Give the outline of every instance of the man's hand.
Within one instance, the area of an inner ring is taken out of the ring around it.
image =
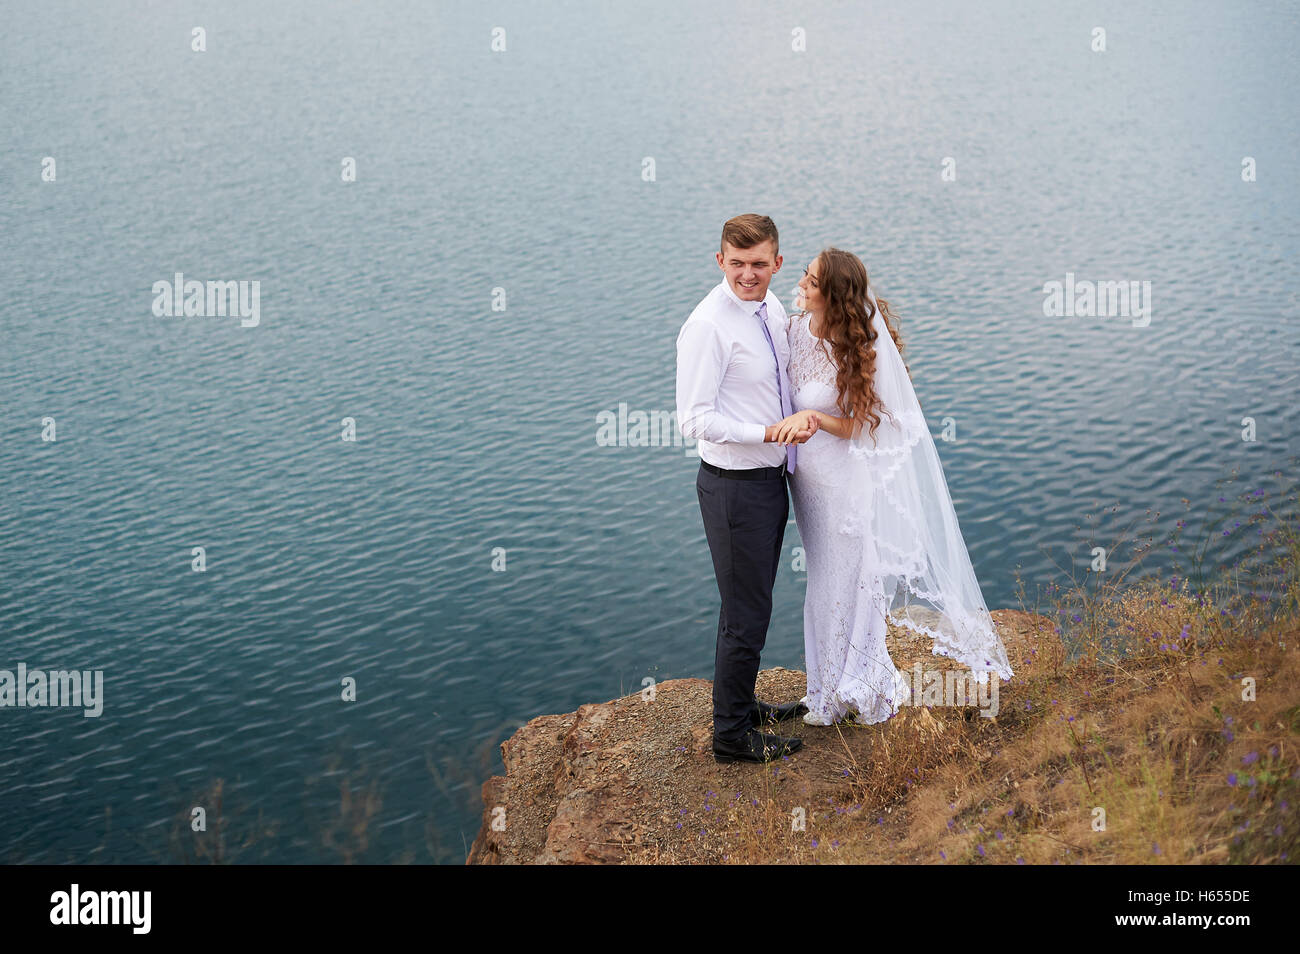
[[[765,441],[786,444],[802,444],[811,438],[820,427],[820,421],[815,411],[806,410],[793,414],[774,425],[769,425],[766,430]]]
[[[812,414],[809,419],[807,429],[796,431],[790,443],[797,444],[805,443],[809,439],[820,429],[820,421],[816,414]]]

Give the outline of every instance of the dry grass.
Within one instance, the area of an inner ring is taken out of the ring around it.
[[[687,821],[703,826],[699,837],[629,853],[629,861],[655,863],[1295,863],[1300,845],[1297,736],[1300,731],[1300,539],[1295,519],[1272,512],[1258,490],[1241,498],[1253,511],[1242,517],[1259,542],[1247,557],[1210,575],[1204,569],[1211,547],[1191,548],[1196,588],[1180,575],[1168,580],[1136,579],[1130,568],[1063,588],[1048,587],[1052,608],[1038,618],[1058,621],[1061,653],[1017,667],[1016,678],[1003,685],[997,719],[981,718],[974,709],[906,709],[880,726],[830,728],[842,756],[769,766],[741,800],[717,795]]]

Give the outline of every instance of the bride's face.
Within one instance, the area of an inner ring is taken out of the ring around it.
[[[781,267],[782,259],[769,239],[749,249],[738,249],[727,242],[722,252],[716,253],[719,266],[724,272],[728,283],[738,298],[744,301],[762,301],[766,296],[772,277]]]
[[[815,314],[821,312],[825,306],[825,301],[820,290],[818,277],[820,269],[819,261],[814,259],[804,271],[804,275],[798,283],[799,293],[796,300],[796,307]]]

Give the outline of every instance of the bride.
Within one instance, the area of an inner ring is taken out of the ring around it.
[[[866,725],[888,719],[910,698],[909,681],[895,668],[886,648],[886,620],[932,639],[932,653],[956,659],[984,684],[990,672],[1005,680],[1014,675],[982,598],[957,522],[938,456],[904,363],[888,302],[876,299],[864,264],[853,254],[833,247],[823,250],[805,270],[787,331],[790,348],[788,371],[794,412],[781,422],[777,440],[790,444],[799,430],[817,431],[799,449],[799,466],[790,479],[796,520],[805,549],[807,577],[804,620],[807,686],[805,723],[825,726],[849,718]]]

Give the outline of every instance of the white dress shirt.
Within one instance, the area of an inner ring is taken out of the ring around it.
[[[781,465],[786,459],[785,445],[764,442],[766,427],[783,419],[777,375],[788,394],[786,316],[778,297],[769,289],[763,302],[739,300],[725,278],[697,305],[680,330],[677,340],[676,400],[678,425],[685,437],[697,439],[699,455],[706,462],[725,469],[748,469]],[[762,302],[767,304],[767,326],[773,342],[771,346],[755,313]]]

